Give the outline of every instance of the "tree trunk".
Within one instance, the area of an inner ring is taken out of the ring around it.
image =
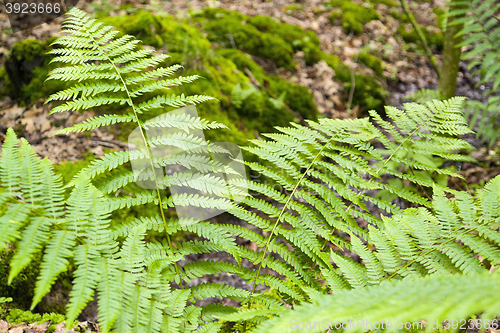
[[[461,56],[461,50],[457,46],[462,40],[462,36],[458,37],[454,37],[459,31],[463,29],[463,24],[454,25],[450,25],[450,21],[464,17],[466,13],[449,18],[446,26],[446,30],[444,33],[444,49],[443,53],[441,73],[439,81],[439,89],[440,93],[445,100],[455,96],[457,76],[459,69],[459,63]],[[449,12],[462,8],[453,0],[452,0],[450,4]]]

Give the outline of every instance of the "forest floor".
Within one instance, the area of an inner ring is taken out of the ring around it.
[[[389,15],[389,8],[381,4],[377,8],[381,18],[364,25],[364,33],[357,36],[346,34],[341,27],[332,25],[328,19],[329,13],[324,7],[322,0],[305,0],[300,2],[301,10],[289,10],[297,2],[293,0],[261,1],[243,0],[191,0],[163,1],[164,5],[141,4],[131,1],[127,1],[143,9],[156,5],[155,11],[163,10],[173,15],[185,16],[189,9],[199,9],[211,6],[234,10],[250,16],[257,15],[267,15],[285,23],[294,24],[316,32],[322,44],[322,50],[336,55],[347,65],[371,75],[371,70],[354,61],[353,57],[361,47],[368,45],[374,49],[383,50],[387,53],[384,62],[384,75],[386,79],[381,79],[380,84],[386,87],[389,92],[389,98],[386,104],[401,107],[405,96],[422,88],[435,89],[438,83],[437,78],[426,56],[418,52],[405,50],[395,37],[400,23]],[[127,145],[115,139],[112,134],[99,130],[93,130],[90,137],[83,134],[74,134],[50,137],[57,129],[70,126],[92,116],[92,112],[77,114],[61,113],[48,116],[50,104],[44,105],[44,100],[40,100],[30,107],[22,107],[7,97],[0,101],[0,142],[7,128],[24,125],[24,136],[32,145],[37,153],[53,162],[58,163],[68,160],[79,160],[91,151],[96,157],[103,156],[105,148],[124,150]],[[356,116],[356,107],[352,112],[348,112],[339,97],[342,92],[341,84],[335,80],[335,72],[322,61],[313,66],[307,66],[302,59],[303,55],[298,51],[296,58],[298,66],[295,71],[287,71],[265,63],[259,63],[269,72],[309,88],[319,109],[326,117],[339,118],[348,118]],[[52,36],[57,36],[62,18],[58,18],[53,22],[22,32],[10,34],[4,33],[8,26],[8,21],[5,14],[0,14],[0,67],[4,63],[7,52],[17,41],[30,38],[34,39],[45,40]],[[500,173],[498,168],[489,169],[493,158],[488,149],[471,136],[470,141],[479,149],[471,155],[480,162],[480,166],[469,164],[464,165],[461,172],[467,178],[469,183],[478,183],[482,178],[486,181]],[[457,95],[477,100],[482,98],[481,87],[476,89],[477,77],[471,77],[466,65],[462,62],[457,84]],[[432,0],[428,2],[415,2],[414,12],[421,26],[436,27],[432,8],[444,6],[444,0]],[[0,321],[0,332],[45,332],[44,328],[19,325],[14,327]],[[214,281],[223,282],[241,287],[243,282],[229,275],[217,277]],[[99,1],[93,1],[93,7],[81,3],[77,6],[88,11],[99,7]],[[95,321],[95,305],[87,310],[88,319]],[[121,0],[110,1],[118,7]],[[225,260],[226,258],[208,258],[203,259]],[[187,260],[199,260],[195,255]],[[111,11],[111,15],[124,13]]]

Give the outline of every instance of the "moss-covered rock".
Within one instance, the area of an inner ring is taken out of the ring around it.
[[[334,70],[335,74],[335,78],[342,82],[346,82],[350,80],[350,71],[349,67],[342,62],[340,60],[338,56],[322,52],[322,60],[323,60]]]
[[[294,51],[292,46],[281,38],[279,38],[274,34],[262,32],[253,25],[248,23],[243,24],[241,20],[234,16],[230,15],[224,15],[221,19],[207,21],[203,29],[209,32],[208,38],[212,41],[217,42],[223,46],[234,46],[251,54],[260,57],[269,59],[276,63],[277,67],[283,67],[286,69],[292,69],[296,67],[293,58]]]
[[[354,78],[355,80],[355,88],[353,96],[353,101],[352,105],[359,105],[362,111],[375,110],[381,112],[385,111],[383,107],[387,99],[389,93],[383,86],[372,77],[369,76],[356,74]],[[346,93],[350,91],[351,87],[351,81],[345,83],[344,88]]]
[[[201,117],[227,124],[231,131],[222,131],[206,132],[207,138],[213,141],[229,141],[244,145],[248,139],[255,139],[255,132],[266,132],[273,131],[275,125],[285,126],[296,118],[276,100],[278,96],[283,96],[284,102],[303,117],[316,120],[317,109],[314,104],[312,94],[304,87],[298,86],[276,77],[268,76],[262,68],[253,61],[251,57],[238,49],[230,48],[213,50],[209,39],[217,29],[229,29],[222,24],[216,29],[211,20],[219,24],[224,17],[245,33],[257,36],[248,43],[272,43],[265,38],[271,38],[275,44],[277,39],[288,48],[287,52],[292,57],[294,51],[291,45],[286,39],[276,38],[275,32],[281,28],[278,23],[260,18],[255,22],[259,28],[249,23],[243,25],[239,19],[247,17],[235,12],[209,9],[203,12],[203,16],[195,16],[194,23],[200,23],[207,31],[207,37],[197,28],[169,16],[157,17],[150,13],[140,12],[135,20],[142,19],[155,24],[161,38],[166,43],[158,46],[167,50],[170,57],[164,65],[171,65],[175,63],[181,63],[186,66],[183,75],[199,74],[202,79],[178,88],[167,91],[165,93],[203,94],[215,97],[219,101],[212,101],[196,106]],[[102,20],[105,24],[113,25],[125,33],[131,33],[146,43],[150,42],[149,30],[143,31],[129,27],[131,20],[126,16],[109,17]],[[267,88],[250,95],[240,103],[233,103],[232,96],[236,87],[248,87],[251,83],[247,68],[261,85]],[[316,36],[309,38],[309,34],[295,26],[287,25],[294,37],[287,37],[291,40],[299,36],[312,45],[320,45]],[[167,111],[163,109],[154,111],[151,116]],[[238,42],[237,33],[232,31],[233,38]]]
[[[399,5],[394,1],[390,0],[368,0],[368,2],[375,4],[381,4],[385,5],[389,7],[394,7]]]
[[[0,68],[0,98],[11,95],[11,90],[10,92],[11,87],[11,83],[4,65]]]
[[[34,260],[20,272],[20,274],[14,279],[10,285],[7,284],[10,268],[10,262],[14,254],[11,250],[4,251],[0,251],[0,295],[3,297],[12,297],[13,299],[12,306],[18,308],[25,309],[29,309],[34,295],[34,291],[36,283],[36,279],[39,273],[39,265],[35,263],[40,261],[41,257],[40,255],[35,256]]]
[[[383,112],[383,106],[388,96],[388,91],[372,77],[364,75],[354,74],[355,88],[353,96],[352,105],[358,105],[363,112],[372,109]],[[337,56],[322,52],[322,58],[328,65],[334,69],[335,73],[335,78],[344,83],[344,93],[347,97],[352,85],[352,80],[349,67],[342,63]],[[369,58],[373,67],[378,68],[376,57],[373,56]],[[360,54],[360,57],[366,58],[365,57]],[[376,70],[382,70],[381,68]]]
[[[49,80],[45,82],[48,72],[56,67],[56,64],[48,64],[53,57],[45,53],[51,49],[50,45],[53,39],[42,42],[31,39],[16,42],[11,50],[10,54],[5,63],[5,72],[11,85],[3,89],[2,94],[7,95],[16,100],[22,105],[31,103],[40,98],[46,97],[55,92],[63,89],[67,85],[62,82]],[[2,75],[0,73],[0,81]]]
[[[261,85],[265,87],[276,97],[284,94],[284,102],[294,111],[299,113],[303,118],[316,120],[317,114],[317,108],[314,102],[312,94],[308,90],[307,88],[287,81],[275,75],[266,75],[265,71],[258,65],[246,54],[241,51],[233,49],[222,49],[217,52],[232,61],[242,73],[246,73],[248,69],[254,77],[258,80]],[[288,121],[290,119],[288,115],[284,120]],[[268,99],[272,96],[271,95],[267,95]]]
[[[292,70],[295,66],[293,59],[293,54],[298,51],[304,52],[305,60],[308,65],[312,65],[321,59],[319,46],[320,42],[316,34],[312,31],[303,29],[298,26],[284,23],[279,23],[267,16],[260,16],[249,17],[236,12],[230,11],[223,9],[206,9],[198,13],[193,14],[194,18],[202,24],[204,30],[208,32],[211,40],[228,47],[236,47],[252,55],[269,59],[276,63],[277,66]]]
[[[141,40],[143,44],[152,46],[156,48],[164,48],[171,58],[170,63],[181,63],[185,65],[199,65],[199,63],[213,56],[213,52],[210,41],[202,35],[201,31],[191,25],[180,22],[171,16],[158,16],[148,12],[138,11],[131,15],[117,16],[102,18],[101,22],[115,27],[123,33],[132,35]]]
[[[268,16],[263,16],[259,15],[250,18],[248,22],[256,27],[263,32],[270,33],[278,36],[292,46],[295,52],[300,51],[304,52],[306,64],[311,66],[321,60],[320,41],[316,34],[310,30],[305,30],[298,26],[284,23],[278,23]]]
[[[368,4],[365,6],[357,4],[349,0],[333,0],[325,4],[334,8],[329,19],[332,24],[340,23],[343,29],[348,33],[360,34],[363,33],[363,25],[373,20],[376,20],[380,18],[377,12]]]

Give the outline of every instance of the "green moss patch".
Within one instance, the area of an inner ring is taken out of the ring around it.
[[[355,88],[353,96],[352,105],[358,105],[362,111],[372,110],[383,111],[383,105],[388,96],[388,91],[376,81],[376,79],[370,76],[354,74]],[[344,83],[344,93],[347,97],[352,85],[352,80],[349,67],[342,63],[336,55],[329,54],[322,52],[322,58],[328,65],[334,69],[335,73],[335,78]],[[366,60],[371,65],[366,65],[376,71],[376,70],[383,72],[381,61],[377,58],[366,53],[361,53],[359,57]]]
[[[11,50],[10,54],[5,63],[5,72],[0,71],[0,80],[4,80],[4,88],[0,91],[0,95],[7,95],[16,100],[22,105],[29,104],[40,98],[43,98],[55,92],[65,88],[67,84],[57,81],[45,81],[50,70],[56,67],[56,64],[49,64],[53,56],[46,54],[51,48],[50,45],[53,39],[43,42],[37,40],[29,39],[17,42]]]
[[[325,5],[334,8],[329,19],[332,24],[336,24],[340,23],[343,29],[348,33],[353,33],[357,35],[363,33],[363,25],[373,20],[376,20],[380,18],[377,12],[372,8],[373,6],[366,7],[355,3],[349,0],[333,0]]]
[[[201,23],[203,28],[208,34],[209,39],[226,47],[236,47],[252,55],[272,60],[279,67],[283,67],[286,69],[292,69],[296,66],[293,60],[293,54],[298,51],[304,52],[305,56],[305,60],[308,65],[312,65],[320,60],[320,42],[316,34],[312,31],[303,29],[298,26],[283,23],[279,23],[267,16],[261,16],[249,17],[236,12],[220,9],[206,9],[198,13],[193,14],[194,19]]]
[[[365,65],[370,68],[378,75],[382,77],[383,75],[383,63],[381,59],[366,52],[363,51],[359,53],[358,60]]]
[[[198,75],[203,78],[194,82],[165,92],[166,93],[202,94],[215,97],[219,101],[212,101],[196,106],[200,116],[226,124],[230,130],[213,133],[207,132],[207,139],[214,141],[229,141],[244,145],[248,139],[255,139],[255,132],[269,132],[274,130],[273,125],[285,126],[296,120],[294,116],[284,105],[288,106],[305,118],[316,119],[317,111],[312,95],[306,88],[293,84],[274,76],[270,76],[245,53],[235,48],[212,48],[212,43],[219,37],[213,32],[222,29],[232,29],[225,26],[221,15],[239,29],[232,31],[234,42],[242,41],[237,33],[242,33],[241,38],[245,41],[249,35],[256,36],[247,43],[255,43],[256,47],[276,41],[285,47],[290,59],[295,51],[292,45],[295,40],[296,50],[305,50],[303,43],[307,43],[311,49],[316,48],[316,59],[320,58],[318,37],[293,25],[282,25],[264,17],[256,17],[251,19],[236,12],[210,9],[194,16],[193,21],[189,24],[169,16],[158,16],[145,12],[140,12],[130,15],[105,18],[102,22],[115,26],[124,33],[131,34],[142,40],[144,44],[152,43],[155,47],[165,49],[171,57],[165,62],[166,66],[181,62],[186,68],[182,75]],[[141,22],[138,27],[144,27],[144,22],[154,26],[142,30],[131,26],[134,22]],[[255,94],[238,94],[238,89],[244,91],[251,88],[257,90]],[[153,29],[164,43],[160,45],[156,44],[159,39],[150,38]],[[253,86],[250,78],[252,74],[255,78],[262,89]],[[151,116],[168,111],[163,109],[152,111]],[[242,24],[241,19],[254,20],[254,25],[249,22]],[[287,35],[286,39],[278,37],[278,33]],[[233,100],[239,96],[243,96],[244,100]],[[227,46],[220,42],[216,44],[220,46]],[[122,125],[122,132],[128,132]],[[194,26],[199,25],[200,29]]]

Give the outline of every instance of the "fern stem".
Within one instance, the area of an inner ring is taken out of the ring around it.
[[[163,205],[160,190],[158,184],[158,180],[156,174],[154,170],[154,164],[152,159],[151,154],[150,148],[148,144],[140,121],[133,102],[131,97],[127,86],[121,74],[113,61],[109,58],[107,54],[101,50],[100,46],[90,34],[89,36],[100,51],[107,59],[113,66],[113,67],[124,87],[130,105],[134,114],[135,118],[137,124],[143,141],[148,153],[148,158],[151,166],[156,188],[156,191],[158,199],[158,203],[161,215],[165,230],[166,238],[170,249],[173,254],[175,252],[171,241],[170,236],[167,232],[168,228],[165,216],[163,209]],[[182,277],[180,273],[180,269],[175,261],[174,265],[176,273],[179,277],[179,286],[183,289],[182,281]]]
[[[271,232],[265,246],[261,261],[258,268],[253,287],[248,299],[250,301],[251,298],[255,291],[258,278],[259,278],[263,262],[264,262],[267,252],[270,243],[277,227],[288,206],[299,186],[301,182],[305,177],[317,159],[328,145],[334,139],[331,137],[315,156],[304,172],[301,177],[297,182],[294,188],[288,198],[279,214]]]

